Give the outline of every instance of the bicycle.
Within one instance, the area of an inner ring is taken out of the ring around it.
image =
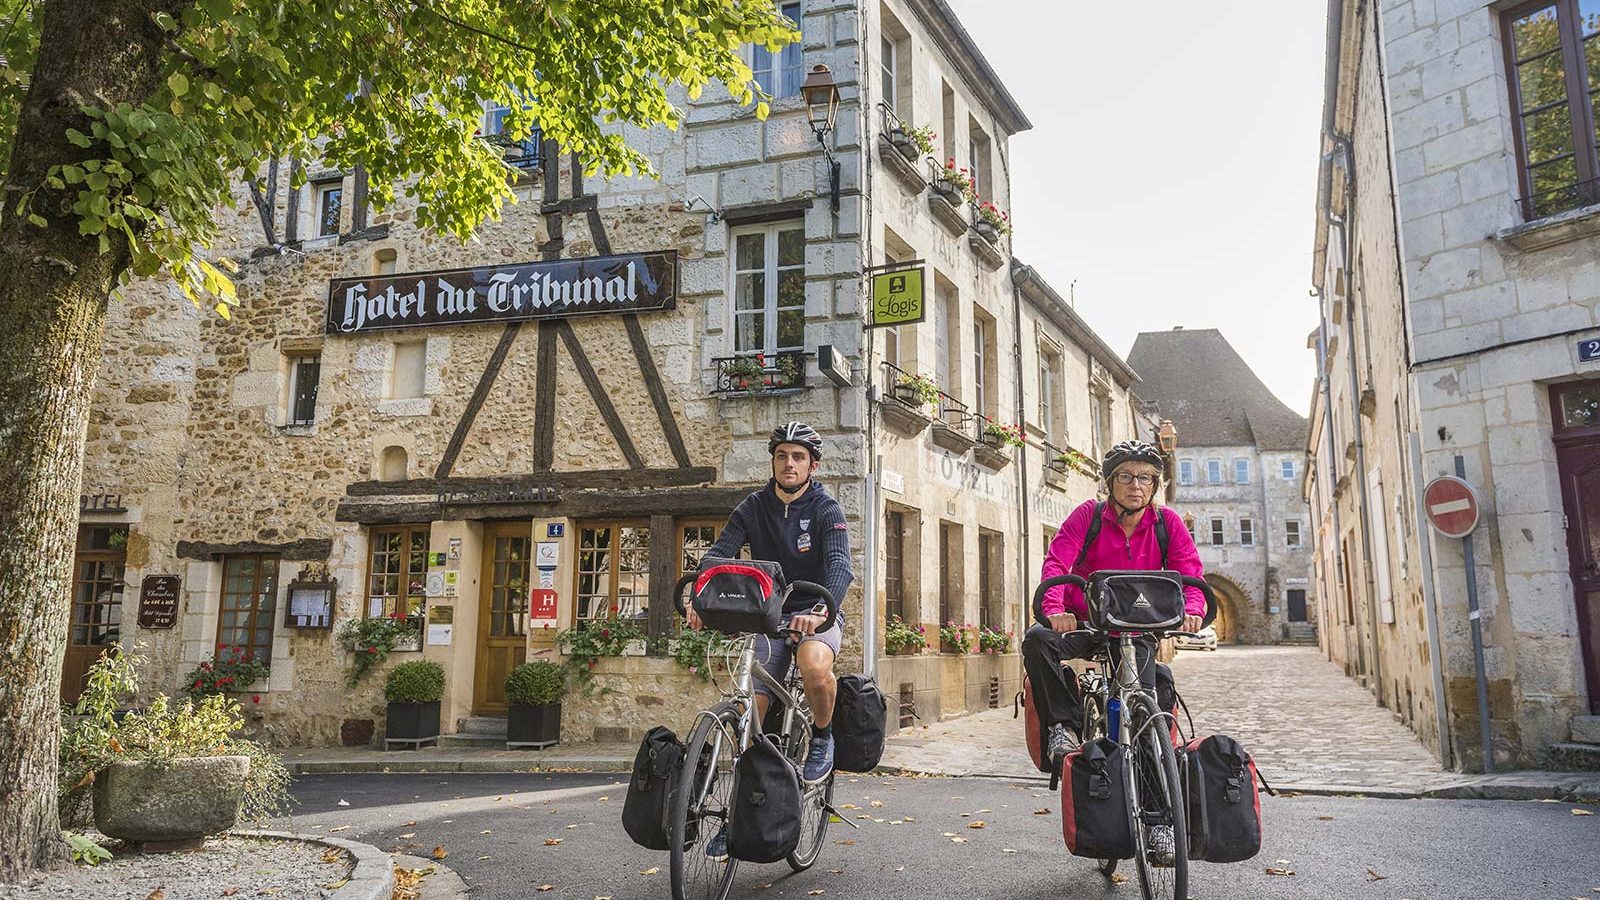
[[[669,817],[670,867],[673,900],[724,900],[730,892],[738,861],[730,857],[716,861],[705,855],[704,844],[729,820],[734,766],[755,732],[755,682],[766,685],[772,693],[763,727],[776,721],[778,729],[769,733],[777,746],[797,768],[802,767],[811,736],[811,716],[797,664],[792,660],[786,677],[781,682],[755,662],[755,633],[732,638],[723,649],[725,660],[737,656],[730,687],[719,702],[698,714],[687,738],[684,769],[673,795]],[[833,773],[821,782],[803,785],[800,842],[785,860],[796,873],[812,867],[819,856],[831,817],[857,828],[832,807]],[[826,587],[798,580],[785,587],[784,601],[794,592],[809,594],[834,607]],[[677,583],[672,595],[679,614],[684,614],[683,589],[697,577],[690,572]],[[785,638],[802,634],[785,626],[767,637]],[[827,631],[836,622],[838,614],[834,609],[817,632]]]
[[[1218,606],[1211,587],[1202,579],[1171,572],[1126,572],[1104,571],[1086,580],[1072,573],[1044,580],[1034,591],[1033,606],[1036,621],[1049,628],[1042,604],[1048,588],[1073,583],[1085,592],[1092,624],[1079,627],[1102,637],[1092,657],[1093,668],[1078,677],[1084,700],[1084,720],[1079,743],[1112,736],[1123,756],[1123,779],[1136,866],[1144,899],[1188,898],[1188,841],[1185,797],[1170,729],[1173,713],[1160,707],[1153,688],[1143,686],[1138,663],[1138,642],[1154,643],[1182,623],[1181,611],[1175,623],[1159,628],[1140,628],[1121,623],[1109,630],[1104,624],[1092,587],[1113,576],[1163,576],[1175,586],[1180,612],[1183,586],[1195,586],[1206,596],[1207,610],[1201,627],[1212,623]],[[1171,866],[1153,864],[1150,855],[1150,830],[1163,825],[1172,828],[1174,852]],[[1100,860],[1099,869],[1109,880],[1114,874],[1119,860]],[[1117,735],[1109,735],[1113,700],[1117,701]]]

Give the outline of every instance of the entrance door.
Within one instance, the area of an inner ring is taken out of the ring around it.
[[[61,700],[68,703],[76,702],[84,689],[88,670],[106,649],[120,640],[121,604],[124,588],[125,549],[128,530],[126,526],[90,526],[79,528],[72,585],[72,605],[68,639],[64,657],[61,688]]]
[[[1558,467],[1561,479],[1571,577],[1573,581],[1581,647],[1583,652],[1591,714],[1600,714],[1600,381],[1552,387]]]
[[[529,601],[532,542],[530,522],[488,525],[485,529],[479,608],[474,700],[474,712],[480,715],[505,715],[508,708],[504,682],[511,669],[526,661],[526,630]]]
[[[1298,623],[1307,622],[1306,590],[1301,589],[1289,589],[1287,593],[1288,621]]]

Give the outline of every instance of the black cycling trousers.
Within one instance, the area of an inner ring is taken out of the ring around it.
[[[1036,623],[1026,631],[1022,644],[1024,668],[1032,689],[1033,701],[1043,728],[1059,722],[1075,735],[1081,731],[1083,719],[1083,702],[1074,672],[1061,664],[1066,659],[1090,659],[1103,640],[1086,631],[1059,633]],[[1154,642],[1139,639],[1136,644],[1136,656],[1143,685],[1155,688],[1161,708],[1170,710],[1175,707],[1175,684],[1170,668],[1160,663],[1152,663]]]

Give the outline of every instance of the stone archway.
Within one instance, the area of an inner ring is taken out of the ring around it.
[[[1247,595],[1238,584],[1226,576],[1214,573],[1207,573],[1204,578],[1212,587],[1219,602],[1219,610],[1213,624],[1219,644],[1236,642],[1239,636],[1239,629],[1243,623],[1240,617],[1241,611],[1247,608],[1248,600]]]

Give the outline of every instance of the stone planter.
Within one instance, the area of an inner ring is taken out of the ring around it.
[[[998,244],[1000,237],[1000,231],[991,223],[981,220],[973,224],[974,231],[992,244]]]
[[[1003,443],[998,448],[986,441],[974,448],[974,459],[981,465],[993,470],[998,470],[1009,464],[1012,457]]]
[[[922,648],[908,645],[890,649],[886,648],[886,654],[890,656],[911,656],[919,654]]]
[[[391,743],[409,744],[416,750],[423,742],[436,741],[440,735],[440,700],[427,703],[388,703],[385,727],[385,750]]]
[[[562,704],[558,703],[535,705],[512,703],[508,706],[507,737],[507,747],[512,749],[524,747],[544,748],[559,742]]]
[[[180,758],[169,763],[115,762],[98,774],[94,784],[93,805],[96,828],[108,836],[143,844],[146,851],[161,852],[199,847],[206,836],[225,832],[236,823],[249,769],[248,756],[219,756],[213,757]]]
[[[888,133],[888,141],[902,157],[909,161],[916,161],[920,155],[914,142],[906,131],[898,127],[891,127]]]
[[[958,429],[942,421],[935,421],[931,431],[931,436],[934,444],[957,455],[963,455],[977,445],[978,441],[971,436],[966,429]]]
[[[935,180],[932,185],[933,189],[928,195],[927,202],[930,213],[954,238],[969,230],[969,223],[959,209],[965,204],[965,199],[955,187],[948,182],[941,180]]]
[[[897,397],[892,400],[879,402],[885,424],[905,437],[914,437],[927,428],[932,421],[923,411],[923,407],[914,401],[905,401]]]

